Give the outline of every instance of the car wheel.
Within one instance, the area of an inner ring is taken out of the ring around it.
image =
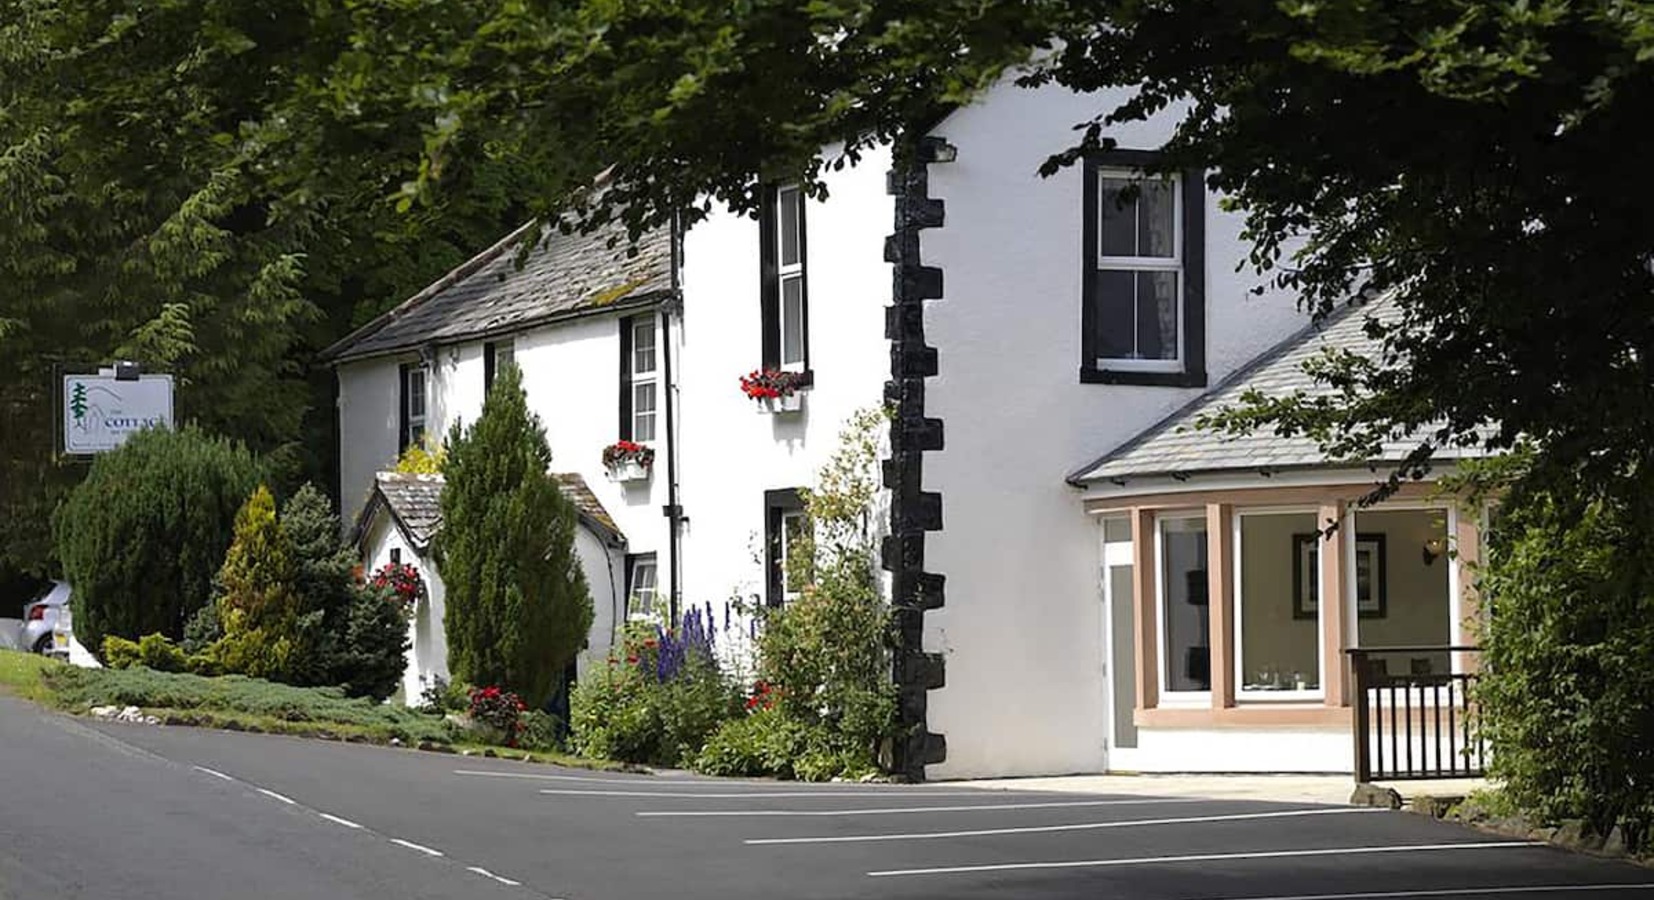
[[[48,653],[52,647],[52,635],[49,634],[42,637],[37,641],[32,649],[33,653],[44,655]]]

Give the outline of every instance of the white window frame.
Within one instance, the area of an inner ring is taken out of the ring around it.
[[[777,279],[776,291],[777,359],[782,371],[805,372],[807,357],[807,284],[805,280],[805,251],[802,225],[806,198],[796,185],[777,188],[775,204],[776,213],[775,252]],[[800,334],[798,359],[789,361],[786,357],[786,337],[788,326],[786,303],[786,285],[793,281],[799,282],[800,312],[805,320],[798,323]],[[789,225],[784,215],[786,206],[781,199],[788,194],[795,195],[794,209],[795,213],[789,226],[795,230],[794,243],[797,249],[797,259],[789,265],[784,258],[785,233]]]
[[[639,444],[653,445],[659,432],[661,400],[659,382],[659,333],[657,324],[652,316],[638,316],[631,322],[630,349],[627,362],[629,373],[629,380],[632,439]],[[647,370],[638,370],[637,363],[639,349],[638,334],[646,331],[650,336],[648,348],[654,366]],[[644,385],[654,386],[654,407],[646,412],[639,410],[637,402],[638,388]],[[648,416],[650,437],[642,440],[639,425],[644,416]]]
[[[1166,629],[1165,558],[1164,546],[1165,524],[1170,519],[1199,519],[1206,522],[1206,511],[1202,509],[1185,510],[1167,510],[1156,513],[1154,524],[1155,560],[1155,606],[1158,662],[1157,670],[1159,706],[1170,708],[1210,708],[1212,700],[1212,691],[1174,691],[1169,688],[1169,672],[1168,633]],[[1209,655],[1213,639],[1210,615],[1210,604],[1218,600],[1208,595],[1208,615],[1207,622]],[[1213,563],[1209,558],[1208,567]]]
[[[409,447],[424,447],[429,406],[429,382],[427,370],[422,366],[415,366],[407,369],[402,401],[407,422],[407,432]],[[415,378],[418,383],[418,399],[419,403],[417,415],[414,408],[415,393],[414,388]]]
[[[1171,182],[1173,188],[1171,204],[1173,212],[1172,257],[1114,256],[1102,254],[1104,206],[1106,202],[1107,179],[1122,179],[1141,182],[1150,180],[1141,170],[1121,168],[1101,167],[1097,170],[1095,203],[1096,213],[1096,246],[1092,248],[1097,272],[1114,271],[1153,272],[1173,272],[1177,277],[1177,291],[1173,303],[1177,320],[1173,358],[1153,360],[1099,356],[1094,362],[1099,370],[1128,372],[1175,373],[1184,371],[1185,315],[1184,300],[1187,289],[1187,276],[1184,263],[1183,177],[1179,174],[1171,174],[1157,179]],[[1131,325],[1134,342],[1136,333],[1136,296],[1133,300],[1134,319]],[[1098,319],[1098,328],[1107,328],[1108,324]]]
[[[1313,521],[1319,513],[1318,508],[1292,507],[1258,507],[1235,511],[1232,524],[1233,584],[1233,627],[1235,652],[1232,667],[1237,703],[1316,701],[1324,700],[1327,680],[1327,661],[1325,657],[1325,601],[1318,603],[1315,630],[1318,687],[1314,689],[1262,691],[1245,689],[1244,662],[1244,608],[1243,579],[1244,551],[1242,521],[1247,516],[1309,515]],[[1317,552],[1316,585],[1322,584],[1327,553]]]
[[[658,562],[656,556],[651,554],[637,554],[631,559],[627,576],[628,589],[626,607],[628,621],[654,621],[658,614],[656,607],[660,599]],[[643,595],[638,586],[640,582],[640,572],[646,569],[650,573],[647,594],[646,611],[639,611],[639,601]]]

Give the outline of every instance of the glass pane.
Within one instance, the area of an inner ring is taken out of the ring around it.
[[[425,413],[425,377],[423,371],[414,371],[409,373],[408,412],[410,417],[422,417]]]
[[[646,615],[652,613],[656,584],[656,564],[652,561],[639,561],[634,563],[632,575],[632,590],[628,603],[631,615]]]
[[[651,373],[656,369],[655,354],[655,324],[651,321],[644,321],[634,326],[633,335],[633,375]]]
[[[791,562],[800,538],[804,536],[807,519],[802,513],[789,513],[782,516],[781,555],[785,592],[794,593],[801,589],[808,572],[796,572]]]
[[[412,423],[409,429],[409,436],[410,446],[423,446],[424,442],[425,429],[423,423]]]
[[[1106,177],[1101,179],[1101,195],[1099,199],[1099,253],[1104,256],[1116,256],[1127,257],[1137,255],[1136,225],[1137,215],[1137,200],[1127,200],[1122,206],[1122,194],[1134,183],[1132,179]]]
[[[780,245],[780,265],[785,266],[797,265],[800,260],[799,226],[801,213],[800,196],[797,190],[792,188],[785,188],[778,191],[777,215]]]
[[[1105,519],[1103,524],[1104,530],[1104,540],[1108,543],[1129,543],[1132,539],[1131,519],[1124,517],[1111,517]]]
[[[1137,205],[1138,219],[1138,255],[1147,257],[1172,258],[1176,256],[1175,243],[1175,184],[1168,180],[1139,181],[1141,194]]]
[[[1097,273],[1097,288],[1095,318],[1097,356],[1106,359],[1135,359],[1134,341],[1135,321],[1134,304],[1135,288],[1134,275],[1131,271],[1102,270]]]
[[[1161,599],[1164,630],[1163,638],[1165,682],[1168,691],[1210,691],[1210,659],[1206,521],[1204,517],[1162,519],[1160,526],[1162,565]]]
[[[1178,356],[1178,273],[1169,271],[1146,271],[1136,273],[1136,358],[1152,360],[1176,360]]]
[[[633,434],[632,439],[637,442],[649,442],[655,440],[655,413],[639,413],[634,415]]]
[[[1316,690],[1320,685],[1318,604],[1311,591],[1319,580],[1319,545],[1316,513],[1241,515],[1239,557],[1241,580],[1238,604],[1240,612],[1239,677],[1243,691]]]
[[[1445,647],[1452,643],[1453,628],[1450,610],[1449,573],[1454,563],[1445,553],[1449,549],[1446,511],[1441,509],[1371,509],[1355,513],[1353,583],[1355,594],[1346,604],[1356,607],[1358,643],[1363,646],[1410,646]],[[1382,661],[1392,675],[1439,674],[1451,671],[1451,655],[1442,650],[1390,655]]]
[[[804,349],[803,280],[801,276],[790,276],[782,280],[781,326],[781,361],[783,365],[804,363]]]
[[[633,410],[639,413],[653,413],[656,408],[656,385],[652,382],[634,385]]]
[[[496,377],[508,367],[515,365],[514,358],[514,349],[512,345],[508,343],[499,346],[496,350]]]

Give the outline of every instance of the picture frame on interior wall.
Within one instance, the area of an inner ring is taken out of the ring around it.
[[[1364,533],[1356,535],[1354,563],[1357,611],[1360,618],[1383,618],[1387,616],[1387,577],[1386,536],[1382,533]],[[1293,535],[1293,618],[1298,619],[1315,619],[1319,617],[1319,594],[1320,578],[1319,549],[1325,538],[1319,533],[1302,533]]]

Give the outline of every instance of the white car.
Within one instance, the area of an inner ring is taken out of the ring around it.
[[[53,581],[39,596],[24,607],[23,618],[16,645],[20,649],[36,653],[68,653],[67,637],[70,624],[69,604],[71,592],[69,585],[61,581]],[[61,639],[55,638],[59,634],[63,635]]]

